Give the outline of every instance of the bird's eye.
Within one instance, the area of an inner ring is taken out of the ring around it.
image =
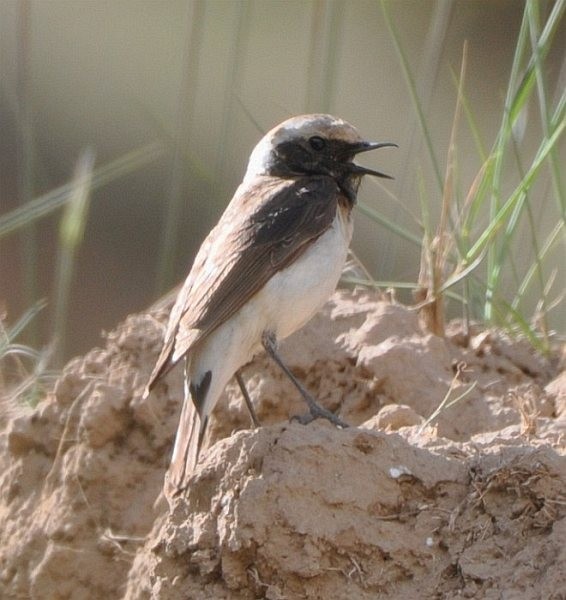
[[[314,136],[309,139],[309,143],[312,149],[316,151],[320,151],[324,149],[326,145],[326,140],[319,136]]]

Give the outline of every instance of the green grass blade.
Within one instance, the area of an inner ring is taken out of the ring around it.
[[[67,334],[68,311],[75,258],[82,241],[88,213],[89,199],[92,186],[94,159],[94,152],[90,149],[86,149],[79,158],[72,184],[73,188],[70,200],[66,207],[61,220],[59,232],[59,247],[56,274],[55,308],[53,333],[52,337],[55,341],[54,364],[60,366],[65,353]]]
[[[428,126],[421,102],[418,96],[416,84],[409,63],[408,59],[402,46],[399,35],[391,19],[388,9],[388,4],[385,0],[381,0],[381,4],[382,10],[388,30],[393,41],[412,101],[432,164],[436,180],[440,190],[443,188],[443,179],[440,167],[432,141],[432,137]]]
[[[344,284],[357,285],[374,289],[393,289],[416,290],[420,287],[417,283],[388,280],[382,280],[364,279],[362,278],[349,276],[341,278],[340,282]],[[465,297],[457,293],[447,289],[446,295],[452,299],[464,304],[467,302]]]
[[[466,95],[462,91],[461,98],[462,105],[467,123],[475,143],[476,149],[483,164],[487,161],[488,154],[484,143],[472,109]],[[457,91],[459,88],[459,75],[451,68],[451,74],[454,85]]]
[[[503,168],[503,160],[507,154],[505,150],[516,122],[526,105],[527,100],[531,97],[534,86],[538,82],[539,98],[544,104],[546,94],[540,86],[544,86],[542,72],[542,60],[548,54],[566,4],[564,0],[559,0],[554,7],[537,42],[536,37],[538,30],[538,3],[529,0],[525,6],[521,28],[516,48],[511,75],[506,96],[504,117],[496,145],[497,159],[493,182],[492,202],[490,212],[491,221],[498,221],[501,205],[501,183]],[[497,289],[500,279],[499,275],[503,267],[502,260],[506,255],[509,236],[491,242],[488,257],[488,271],[486,300],[484,314],[489,321],[493,315],[492,303],[497,293]],[[552,167],[556,138],[555,133],[559,131],[558,138],[562,132],[564,123],[557,123],[553,131],[548,126],[544,130],[548,140],[555,139],[545,157],[558,177],[554,177],[556,187],[559,191],[562,186],[558,169]],[[507,232],[511,234],[526,201],[526,192],[532,183],[532,179],[520,184],[524,193],[513,198],[517,203],[513,208]],[[522,60],[527,48],[527,43],[530,43],[532,52],[520,82],[518,78]],[[564,206],[563,193],[558,193],[559,201]],[[531,170],[527,176],[533,175]]]
[[[535,333],[534,329],[520,311],[514,309],[512,305],[504,301],[500,301],[501,306],[495,305],[495,308],[499,315],[501,322],[507,321],[511,326],[513,326],[528,339],[529,343],[536,349],[543,354],[548,354],[549,347],[539,339]]]
[[[8,329],[5,329],[2,323],[0,321],[0,359],[3,357],[7,349],[13,342],[26,328],[33,320],[47,305],[46,300],[39,300],[32,307],[25,311],[23,315]]]
[[[561,220],[554,227],[541,247],[539,253],[539,260],[543,261],[554,246],[558,240],[562,239],[561,234],[565,228],[566,223]],[[537,273],[538,266],[536,262],[530,266],[521,283],[519,286],[511,305],[514,310],[517,310],[520,301],[524,297],[530,286],[532,281]]]
[[[396,234],[420,248],[422,242],[421,238],[405,229],[389,219],[374,209],[359,201],[356,205],[358,210],[362,213],[383,226],[390,231]]]
[[[185,201],[185,178],[188,165],[185,149],[187,141],[190,137],[190,126],[193,116],[198,79],[200,51],[204,17],[203,13],[205,5],[198,2],[188,2],[185,7],[185,16],[186,30],[176,110],[175,129],[172,142],[173,149],[165,207],[165,214],[157,263],[156,284],[156,295],[161,295],[172,282],[180,223]]]
[[[531,186],[546,158],[551,150],[555,146],[563,132],[566,125],[564,121],[555,129],[550,139],[543,141],[540,148],[524,178],[494,216],[484,232],[479,237],[467,253],[466,260],[471,263],[481,251],[483,247],[490,241],[495,234],[503,225],[506,219],[513,209],[517,202],[521,201],[522,197]]]
[[[536,79],[540,113],[543,132],[546,137],[550,137],[552,129],[552,119],[549,113],[547,88],[542,61],[545,53],[548,49],[549,44],[542,44],[539,40],[543,37],[539,32],[540,27],[539,18],[539,4],[530,0],[527,4],[527,10],[529,17],[529,22],[534,64],[534,71]],[[552,177],[554,192],[559,204],[563,218],[566,218],[566,214],[564,210],[566,204],[565,199],[565,193],[558,158],[553,148],[549,156],[549,160]],[[563,12],[566,2],[559,2],[555,5],[553,13],[558,17],[560,4]],[[566,91],[562,91],[561,100],[566,99]],[[548,21],[546,29],[550,29]],[[552,14],[549,20],[552,21]]]
[[[66,204],[72,198],[73,183],[67,183],[55,189],[0,217],[0,239],[19,230],[29,224],[45,217]],[[156,141],[128,153],[117,159],[95,170],[92,179],[92,189],[102,186],[122,176],[126,175],[151,163],[163,154],[163,146]]]

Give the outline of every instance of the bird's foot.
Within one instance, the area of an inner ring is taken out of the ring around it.
[[[309,404],[309,413],[302,415],[298,415],[291,418],[292,421],[296,421],[303,425],[306,425],[317,419],[322,418],[327,420],[336,426],[342,428],[346,428],[350,426],[333,413],[317,404],[312,398]]]

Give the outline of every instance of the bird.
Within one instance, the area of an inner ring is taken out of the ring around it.
[[[217,224],[203,242],[171,311],[161,351],[144,391],[145,398],[160,379],[180,361],[184,362],[184,399],[165,486],[167,498],[173,497],[187,488],[187,479],[196,466],[209,417],[227,383],[235,376],[256,426],[257,422],[240,370],[264,349],[289,377],[307,404],[310,412],[301,421],[322,417],[341,427],[348,426],[337,415],[321,407],[287,367],[278,352],[278,343],[308,322],[335,290],[345,264],[353,232],[353,209],[361,179],[366,175],[393,179],[384,173],[356,164],[353,159],[357,154],[397,144],[365,141],[350,123],[328,114],[306,114],[287,119],[266,133],[252,151],[243,180]]]

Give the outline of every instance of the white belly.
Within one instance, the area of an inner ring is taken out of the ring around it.
[[[283,339],[304,325],[322,306],[328,299],[335,289],[345,264],[352,233],[351,223],[343,223],[339,211],[330,229],[311,245],[299,259],[285,269],[275,274],[256,296],[249,307],[257,312],[263,329],[273,331],[278,339]]]
[[[198,347],[198,351],[191,356],[190,365],[191,376],[199,379],[208,370],[212,369],[214,373],[208,397],[213,403],[234,373],[262,349],[261,341],[264,331],[273,332],[278,339],[284,339],[305,324],[322,306],[334,291],[343,269],[352,235],[352,220],[342,218],[342,213],[339,209],[331,227],[290,266],[274,275],[263,288],[229,319],[208,336]]]

